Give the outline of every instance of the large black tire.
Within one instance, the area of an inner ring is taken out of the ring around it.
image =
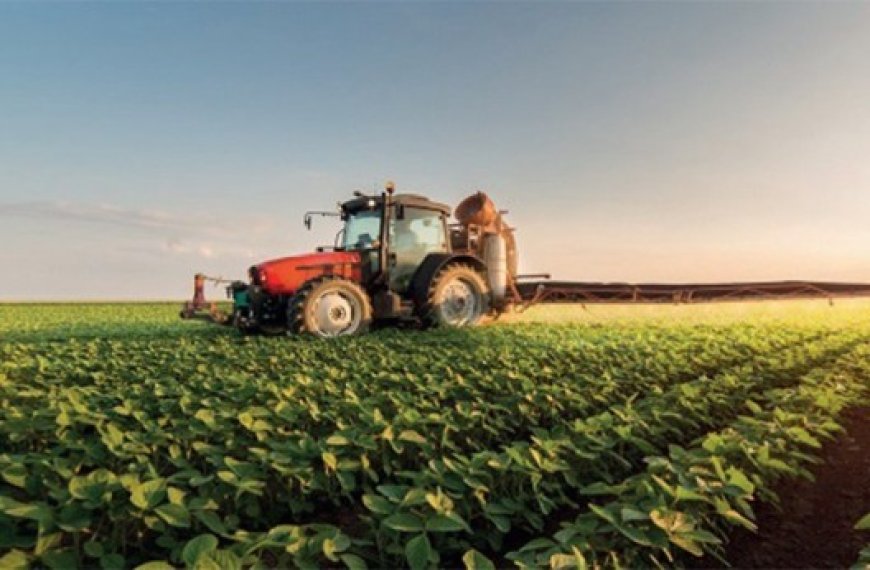
[[[368,295],[358,284],[345,279],[327,276],[311,280],[302,286],[289,302],[287,312],[287,329],[290,334],[310,334],[321,337],[328,337],[361,334],[369,330],[372,319],[372,306]]]
[[[469,265],[454,262],[441,269],[432,279],[429,286],[426,304],[420,313],[425,327],[468,327],[477,325],[490,311],[491,291],[484,276]]]

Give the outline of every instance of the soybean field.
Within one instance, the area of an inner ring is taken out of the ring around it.
[[[570,568],[726,566],[734,554],[731,543],[766,531],[758,511],[777,503],[781,490],[800,481],[810,489],[829,445],[846,435],[844,417],[870,409],[870,302],[855,300],[828,305],[824,301],[649,307],[545,307],[473,330],[380,330],[364,336],[327,341],[304,338],[244,336],[228,328],[178,320],[175,304],[25,304],[0,306],[0,568],[361,568]],[[850,527],[870,527],[868,494],[851,499]],[[849,543],[848,564],[868,564],[870,551]]]

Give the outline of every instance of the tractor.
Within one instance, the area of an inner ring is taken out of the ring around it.
[[[497,316],[519,298],[516,287],[517,251],[513,232],[491,200],[482,191],[468,197],[456,208],[457,223],[450,223],[451,207],[416,194],[396,194],[390,182],[379,196],[357,192],[334,212],[307,212],[303,223],[309,230],[314,216],[337,216],[344,222],[333,246],[317,248],[316,252],[266,261],[250,267],[248,283],[235,281],[226,289],[234,305],[228,322],[244,331],[268,334],[306,334],[328,337],[365,333],[374,323],[414,322],[425,327],[466,327],[476,325],[488,316]]]

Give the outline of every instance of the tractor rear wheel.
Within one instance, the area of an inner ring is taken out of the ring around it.
[[[322,337],[331,337],[358,334],[368,331],[372,318],[372,309],[368,294],[358,284],[345,279],[330,277],[322,277],[310,281],[301,287],[288,304],[287,315],[287,325],[289,333],[307,333]]]
[[[423,323],[428,326],[463,327],[476,325],[489,312],[491,293],[485,278],[476,270],[466,264],[456,263],[447,266],[439,271],[432,280],[430,284],[427,304],[423,312]]]

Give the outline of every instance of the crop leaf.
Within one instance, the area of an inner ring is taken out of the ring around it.
[[[218,549],[208,554],[207,557],[210,561],[214,562],[220,570],[241,570],[242,566],[241,559],[233,551],[225,549]],[[202,561],[201,557],[198,563]]]
[[[108,553],[100,557],[100,567],[104,570],[122,570],[125,568],[126,564],[125,558],[121,554],[113,553]]]
[[[183,505],[169,503],[158,506],[154,511],[167,523],[175,527],[185,528],[190,526],[190,515],[188,511]]]
[[[24,488],[26,484],[27,474],[27,470],[25,466],[20,464],[12,465],[6,468],[2,472],[2,476],[4,480],[10,484],[20,488]]]
[[[420,445],[424,445],[428,442],[423,436],[416,431],[412,430],[405,430],[400,433],[398,440],[401,441],[413,443]]]
[[[476,550],[473,549],[466,551],[462,558],[466,570],[495,570],[495,565],[485,556]]]
[[[193,566],[201,556],[207,555],[216,550],[218,545],[218,540],[214,535],[208,534],[201,534],[187,542],[181,553],[182,559],[188,566]]]
[[[461,516],[455,513],[438,514],[426,519],[425,527],[428,532],[444,532],[471,531],[468,525]]]
[[[375,513],[382,514],[390,514],[395,510],[395,506],[391,502],[384,498],[376,495],[369,494],[365,494],[362,498],[363,503],[367,509]]]
[[[143,510],[148,510],[153,508],[162,502],[166,495],[166,483],[164,479],[156,479],[135,485],[131,493],[130,501],[136,506]]]
[[[168,563],[162,560],[154,560],[139,565],[134,568],[134,570],[175,570],[175,567]]]
[[[194,516],[208,528],[208,529],[217,534],[224,535],[228,532],[226,527],[220,517],[214,511],[194,511]]]
[[[1,557],[0,558],[0,567],[4,570],[26,570],[29,566],[28,558],[25,553],[16,549],[12,549]]]
[[[364,560],[360,557],[356,555],[352,554],[340,554],[340,559],[345,566],[349,570],[367,570],[367,566]]]
[[[77,557],[75,552],[71,549],[63,549],[59,550],[53,550],[46,553],[40,557],[40,561],[48,567],[54,570],[65,570],[77,567]]]
[[[408,564],[411,570],[421,570],[427,567],[432,553],[431,546],[428,538],[424,532],[409,540],[405,546],[405,553]]]
[[[402,532],[416,532],[424,530],[424,526],[423,522],[418,516],[408,513],[397,513],[386,518],[383,522],[385,527]]]

